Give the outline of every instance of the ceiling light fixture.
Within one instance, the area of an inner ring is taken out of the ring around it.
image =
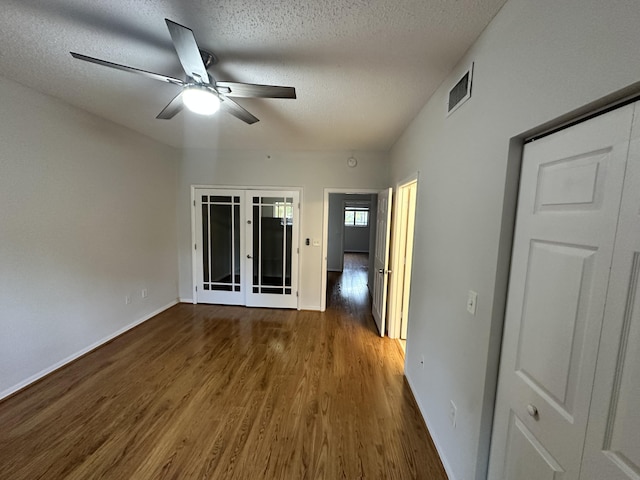
[[[182,94],[183,103],[189,110],[197,114],[204,115],[212,115],[220,109],[220,100],[217,94],[207,87],[198,85],[189,85],[184,87]]]

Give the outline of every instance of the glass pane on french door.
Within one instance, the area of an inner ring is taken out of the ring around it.
[[[299,225],[299,192],[291,191],[248,191],[246,195],[247,215],[247,248],[252,261],[248,263],[247,277],[251,279],[251,285],[247,292],[247,305],[284,308],[297,308],[298,235]]]
[[[242,227],[243,217],[244,190],[196,189],[195,211],[196,215],[196,245],[195,243],[197,300],[202,303],[244,304],[244,298],[242,248],[244,231]]]

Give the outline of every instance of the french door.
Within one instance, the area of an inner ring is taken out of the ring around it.
[[[195,240],[194,244],[195,282],[195,303],[212,303],[281,308],[296,308],[298,293],[298,264],[299,192],[278,190],[248,190],[196,188],[194,202]]]
[[[246,291],[246,306],[252,306],[287,308],[297,308],[298,236],[298,215],[299,193],[294,191],[266,191],[246,191],[247,218],[246,251],[246,277],[251,286]]]

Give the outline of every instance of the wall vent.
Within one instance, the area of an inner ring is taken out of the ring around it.
[[[456,110],[467,100],[471,97],[471,91],[473,72],[473,62],[469,68],[465,71],[454,86],[449,90],[447,101],[447,117]]]

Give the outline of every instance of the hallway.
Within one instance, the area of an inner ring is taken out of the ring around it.
[[[355,311],[370,311],[371,308],[367,282],[368,282],[368,254],[364,253],[344,253],[344,268],[343,272],[336,272],[332,271],[328,272],[327,291],[327,308],[333,307],[340,309],[344,312]]]

